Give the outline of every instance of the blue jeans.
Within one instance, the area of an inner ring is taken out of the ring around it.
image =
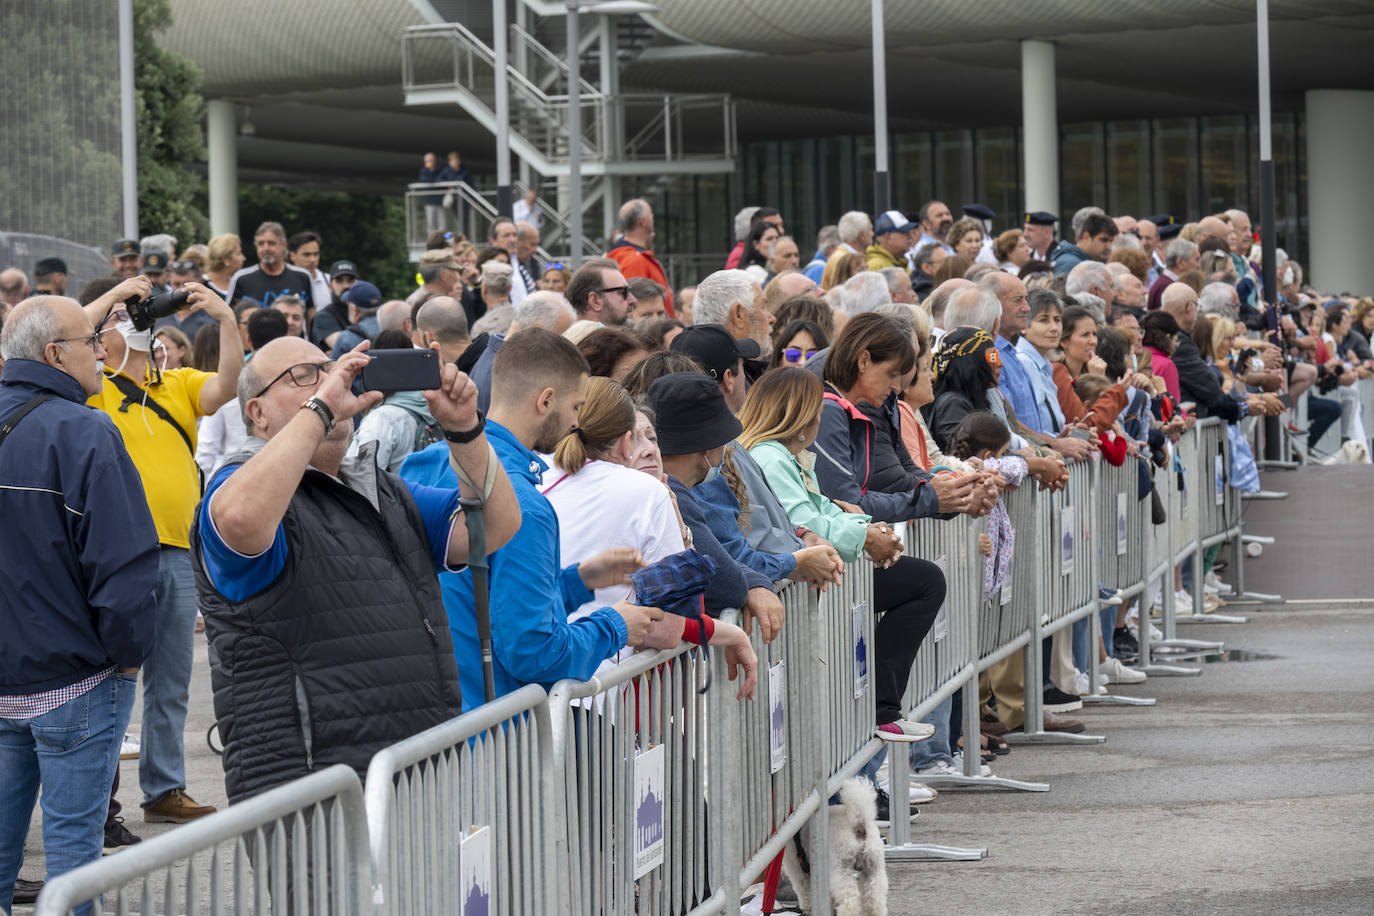
[[[139,774],[145,809],[174,789],[185,789],[184,734],[194,653],[196,608],[194,581],[188,550],[164,546],[160,553],[156,597],[157,638],[153,653],[143,664],[143,703]]]
[[[942,702],[928,715],[922,721],[933,726],[936,730],[929,739],[911,743],[909,753],[911,772],[931,766],[938,762],[952,763],[951,730],[951,720],[953,701],[951,697]]]
[[[24,845],[40,784],[47,880],[101,858],[105,815],[122,737],[131,717],[138,676],[118,674],[106,678],[92,690],[45,714],[29,719],[0,719],[0,861],[0,911],[11,911],[13,886],[23,860]],[[90,913],[90,904],[76,908],[78,916]]]

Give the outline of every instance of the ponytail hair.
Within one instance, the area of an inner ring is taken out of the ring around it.
[[[949,436],[947,453],[962,460],[966,460],[985,450],[995,453],[1010,441],[1010,431],[1003,421],[988,411],[971,411],[961,420]]]
[[[569,474],[576,474],[588,460],[599,457],[610,451],[620,437],[635,427],[635,411],[631,398],[620,384],[609,378],[597,376],[588,379],[587,398],[579,413],[578,427],[565,435],[559,441],[553,454],[557,465]]]

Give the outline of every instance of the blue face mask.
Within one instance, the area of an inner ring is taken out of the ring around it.
[[[702,483],[708,483],[716,479],[720,475],[721,465],[710,465],[709,459],[707,459],[708,471]],[[723,454],[722,456],[722,465],[723,463]]]

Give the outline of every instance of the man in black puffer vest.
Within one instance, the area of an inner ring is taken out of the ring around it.
[[[279,338],[259,350],[240,376],[238,392],[250,433],[248,447],[221,466],[197,510],[191,545],[199,601],[204,613],[228,797],[234,803],[325,766],[343,762],[363,774],[372,755],[384,747],[460,714],[458,674],[436,570],[460,568],[467,559],[467,534],[458,491],[410,485],[377,467],[370,446],[346,461],[353,416],[378,403],[381,393],[352,394],[351,383],[368,360],[366,341],[332,364],[320,349],[300,338]],[[519,509],[509,482],[487,446],[473,383],[453,365],[443,366],[441,389],[425,392],[430,411],[445,431],[458,475],[490,489],[485,514],[489,550],[505,544],[519,526]]]

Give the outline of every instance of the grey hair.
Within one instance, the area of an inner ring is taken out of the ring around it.
[[[143,255],[153,251],[164,254],[169,262],[174,258],[178,241],[173,235],[162,233],[140,238],[140,250]]]
[[[897,267],[886,267],[877,272],[885,279],[890,296],[895,293],[900,284],[900,278],[909,276],[904,268]]]
[[[391,300],[383,304],[377,311],[377,322],[380,330],[401,330],[408,319],[410,314],[410,306],[402,300]]]
[[[789,235],[780,235],[769,248],[767,254],[769,258],[774,256],[777,246],[784,241],[792,241],[795,245],[795,239]]]
[[[575,314],[571,305],[564,296],[554,291],[542,290],[529,294],[514,307],[513,326],[523,329],[537,327],[553,332],[561,316],[575,320]]]
[[[1106,216],[1105,211],[1099,207],[1093,206],[1088,206],[1079,209],[1072,217],[1071,224],[1074,239],[1076,240],[1081,234],[1083,226],[1089,216],[1096,215]]]
[[[1204,286],[1199,296],[1199,314],[1208,314],[1221,315],[1235,321],[1238,317],[1238,306],[1232,302],[1232,296],[1237,294],[1235,288],[1228,284],[1221,282],[1213,282]]]
[[[752,315],[755,282],[744,270],[732,269],[716,271],[699,282],[692,309],[695,324],[713,324],[726,325],[732,306],[739,302]]]
[[[874,313],[882,315],[899,327],[902,332],[914,337],[919,331],[915,315],[920,309],[909,304],[888,302],[880,305],[873,309]]]
[[[255,370],[251,354],[247,361],[242,368],[238,377],[236,391],[242,418],[247,434],[252,435],[254,431],[254,425],[247,413],[247,403],[263,388],[264,380]]]
[[[1173,267],[1183,260],[1191,257],[1197,253],[1198,247],[1195,243],[1186,239],[1177,238],[1170,242],[1165,251],[1165,261],[1166,267]]]
[[[1122,276],[1130,273],[1130,269],[1123,263],[1119,261],[1111,261],[1106,264],[1108,270],[1112,273],[1114,284],[1118,282]]]
[[[1143,244],[1137,236],[1127,232],[1119,232],[1113,239],[1111,251],[1127,249],[1132,250],[1143,250]]]
[[[512,283],[512,268],[493,259],[484,264],[480,278],[481,286],[489,289],[492,294],[503,297],[509,295]]]
[[[868,215],[862,211],[849,211],[842,215],[838,222],[837,229],[839,237],[842,242],[850,243],[860,240],[864,234],[872,228],[872,223]]]
[[[1099,325],[1106,324],[1106,301],[1100,297],[1090,293],[1084,292],[1072,295],[1077,304],[1093,313],[1095,319]]]
[[[929,263],[933,260],[934,252],[944,246],[937,242],[929,242],[919,248],[915,253],[913,259],[915,267],[919,268],[924,265]]]
[[[746,206],[737,212],[734,221],[735,237],[736,241],[746,241],[751,231],[754,214],[762,207],[758,206]]]
[[[1066,294],[1077,297],[1080,293],[1085,293],[1095,287],[1099,289],[1108,290],[1112,289],[1113,282],[1111,271],[1102,263],[1094,261],[1082,261],[1068,273],[1065,284],[1065,290]]]
[[[818,233],[816,241],[816,249],[824,254],[828,254],[828,250],[833,250],[840,242],[839,230],[837,225],[831,224],[822,227]]]
[[[876,272],[864,271],[853,276],[843,284],[843,291],[841,300],[843,311],[851,318],[861,313],[873,311],[880,305],[890,302],[891,299],[886,279]]]
[[[279,305],[295,305],[304,308],[304,302],[300,297],[294,294],[284,294],[274,299],[272,304],[274,308]]]
[[[626,201],[620,208],[618,215],[621,231],[627,233],[634,231],[651,210],[648,202],[639,198]]]
[[[1128,269],[1119,273],[1114,273],[1112,288],[1113,292],[1123,290],[1128,282],[1127,278],[1135,276]]]
[[[0,355],[4,360],[25,359],[42,362],[46,345],[62,336],[62,322],[51,305],[51,301],[62,297],[50,296],[39,296],[25,300],[15,307],[16,311],[27,302],[28,306],[14,318],[15,311],[11,312],[0,333]]]
[[[991,291],[976,287],[959,289],[950,298],[944,314],[944,327],[951,330],[963,326],[977,327],[991,334],[1002,313],[1001,301]]]

